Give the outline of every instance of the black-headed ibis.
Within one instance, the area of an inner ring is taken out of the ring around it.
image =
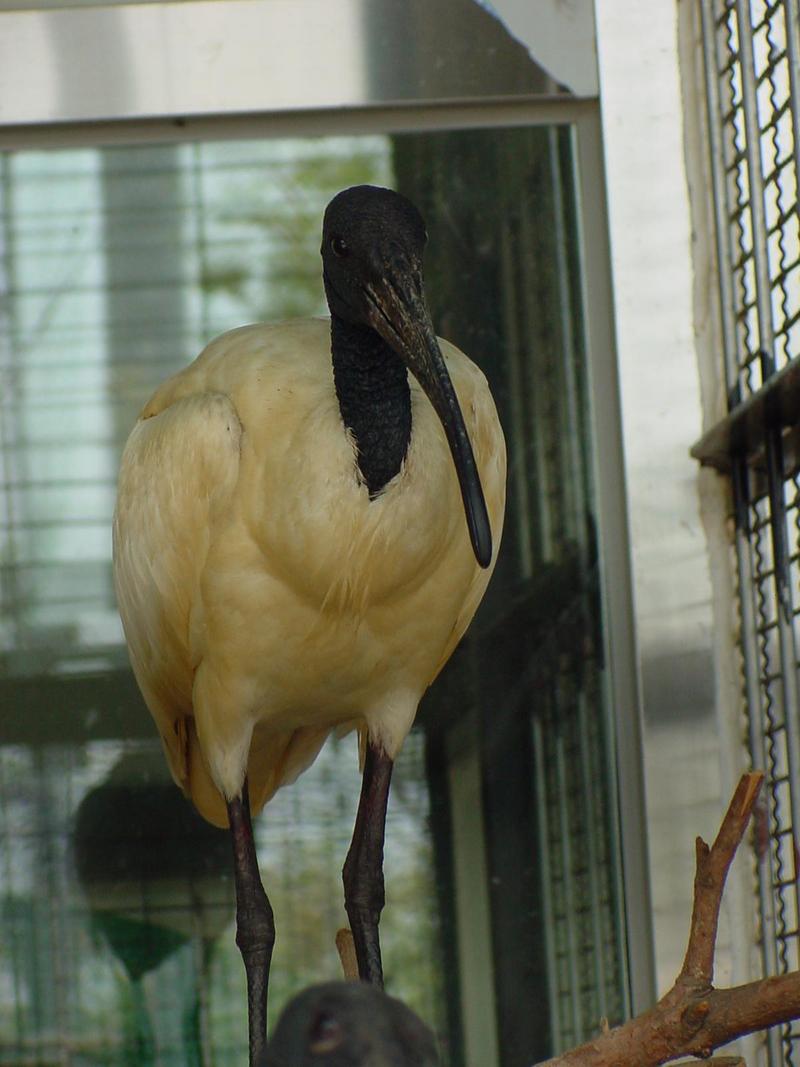
[[[123,453],[114,526],[114,567],[117,596],[135,676],[160,732],[174,778],[208,820],[232,830],[237,898],[237,939],[247,971],[251,1064],[263,1063],[268,975],[274,936],[273,914],[259,876],[250,820],[278,788],[309,767],[332,730],[358,729],[363,752],[363,780],[355,828],[342,876],[361,978],[382,986],[378,923],[384,901],[383,864],[384,823],[392,768],[423,694],[449,657],[479,606],[496,559],[505,503],[505,442],[484,374],[457,347],[436,338],[423,293],[422,258],[427,235],[422,217],[411,202],[391,190],[359,185],[337,194],[325,211],[321,252],[330,320],[311,319],[237,328],[212,341],[193,363],[160,386],[140,414]]]

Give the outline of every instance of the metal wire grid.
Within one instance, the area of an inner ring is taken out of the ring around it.
[[[745,397],[759,388],[768,377],[800,352],[800,223],[798,219],[798,116],[800,112],[800,14],[793,0],[702,0],[710,126],[724,288],[723,301],[728,314],[726,354],[728,387]],[[772,359],[771,367],[765,367],[760,353],[767,351]]]
[[[383,137],[156,146],[11,153],[0,155],[0,362],[0,672],[23,674],[81,664],[88,668],[119,663],[122,640],[111,589],[109,533],[119,453],[135,418],[155,383],[185,364],[216,333],[237,322],[284,318],[325,308],[317,263],[319,212],[327,197],[356,175],[387,184],[389,145]]]
[[[533,401],[526,468],[536,473],[528,494],[537,568],[575,566],[572,595],[542,638],[525,672],[533,695],[532,723],[544,917],[543,928],[548,967],[552,1048],[556,1054],[596,1034],[602,1019],[620,1023],[627,1013],[624,929],[619,872],[619,845],[613,783],[615,778],[599,650],[599,584],[591,524],[586,518],[595,510],[585,445],[588,404],[580,312],[570,303],[576,289],[571,273],[575,265],[569,258],[572,219],[568,183],[565,176],[565,136],[548,130],[553,222],[556,249],[551,283],[559,294],[560,319],[551,325],[551,335],[532,358],[529,388]]]
[[[580,333],[557,324],[549,341],[533,358],[531,391],[536,399],[535,417],[527,435],[530,467],[537,473],[529,494],[538,568],[575,566],[572,577],[562,583],[573,592],[540,640],[524,674],[533,698],[532,725],[544,916],[543,929],[549,979],[548,989],[553,1054],[570,1048],[597,1032],[603,1018],[621,1022],[626,1012],[624,958],[618,875],[618,858],[610,751],[597,646],[598,578],[586,518],[593,506],[586,458],[580,447],[586,407]],[[560,198],[553,204],[559,246],[568,248],[568,227],[564,215],[566,204]],[[569,274],[567,261],[557,259],[556,278],[563,306],[568,306]],[[553,353],[564,350],[567,358],[554,358]],[[556,179],[552,185],[561,191],[563,182]],[[550,158],[557,158],[553,140]]]
[[[614,819],[608,792],[604,787],[609,775],[601,691],[596,663],[590,658],[577,665],[561,655],[548,680],[542,679],[533,725],[540,835],[543,846],[541,857],[545,915],[544,932],[550,975],[550,1011],[554,1053],[571,1047],[598,1030],[602,1019],[620,1022],[625,1016],[623,954],[620,944],[620,903],[615,875],[614,840],[608,829]]]
[[[170,880],[160,895],[156,884],[122,874],[95,889],[79,877],[76,815],[86,797],[108,782],[121,762],[134,756],[165,773],[159,743],[105,741],[86,746],[0,747],[0,1060],[6,1067],[50,1064],[74,1067],[114,1063],[156,1067],[207,1067],[246,1060],[246,1026],[243,970],[234,941],[232,883],[228,870],[203,883],[192,874]],[[359,784],[355,738],[327,747],[300,784],[281,791],[256,823],[264,879],[275,909],[278,936],[270,995],[275,1008],[305,984],[341,973],[334,946],[335,931],[345,922],[339,873],[352,828]],[[387,822],[387,907],[382,925],[388,987],[444,1032],[435,890],[422,733],[412,733],[400,757]],[[112,825],[101,829],[120,856],[139,847],[132,836],[123,841]],[[130,949],[146,956],[141,977],[130,973]],[[172,857],[158,853],[165,868]],[[185,803],[172,786],[176,804]],[[197,922],[201,903],[206,917]],[[227,839],[222,858],[229,860]]]
[[[798,937],[799,918],[797,829],[800,825],[798,773],[800,769],[800,722],[797,680],[797,640],[800,627],[799,584],[797,543],[800,530],[800,483],[798,474],[782,477],[779,430],[768,430],[768,479],[739,458],[734,466],[734,497],[737,510],[736,552],[739,572],[741,635],[750,752],[754,767],[766,773],[767,787],[756,834],[762,963],[765,974],[785,973],[799,966]],[[767,1033],[770,1064],[798,1064],[800,1033],[794,1024]]]
[[[798,208],[800,129],[800,13],[794,0],[701,0],[725,358],[725,380],[732,414],[757,390],[774,388],[781,370],[800,357],[800,226]],[[742,654],[749,746],[754,767],[765,771],[768,787],[756,837],[763,973],[781,973],[799,966],[798,927],[800,920],[798,838],[800,831],[800,700],[798,696],[800,481],[786,454],[780,426],[770,424],[768,404],[761,442],[751,454],[732,457]],[[770,1031],[766,1039],[770,1065],[800,1063],[800,1032],[795,1025]]]
[[[0,749],[0,850],[3,888],[0,921],[4,951],[0,955],[0,1060],[5,1064],[84,1064],[134,1061],[137,1051],[143,1063],[158,1062],[165,1065],[192,1062],[190,1051],[184,1051],[180,1020],[186,1006],[183,991],[197,986],[193,957],[180,949],[180,938],[174,941],[168,958],[145,986],[125,980],[120,964],[93,928],[94,903],[82,893],[75,879],[73,819],[80,801],[97,777],[101,777],[128,746],[105,742],[82,749],[57,744],[34,749],[23,745]],[[139,898],[138,915],[129,922],[143,930],[146,917],[158,922],[158,915],[148,909],[143,885],[127,885],[129,899]],[[153,1058],[144,1052],[144,1045],[153,1046]],[[155,1014],[163,1025],[152,1028]],[[192,914],[187,898],[186,917]]]

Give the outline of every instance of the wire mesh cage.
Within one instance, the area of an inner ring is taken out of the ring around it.
[[[742,398],[752,394],[800,352],[800,223],[797,212],[798,184],[798,154],[796,136],[798,113],[798,11],[792,2],[727,0],[703,5],[708,95],[724,293],[724,307],[729,310],[726,352],[729,390],[738,388]]]
[[[716,222],[728,415],[698,446],[698,456],[731,473],[736,521],[735,551],[739,584],[740,632],[748,742],[753,766],[766,774],[767,788],[756,839],[763,973],[781,973],[798,967],[800,788],[800,701],[798,691],[798,642],[800,638],[800,493],[796,388],[800,372],[800,216],[798,212],[798,180],[800,176],[800,13],[794,0],[702,0],[709,139]],[[789,1024],[767,1037],[769,1063],[797,1063],[800,1058],[800,1029]]]

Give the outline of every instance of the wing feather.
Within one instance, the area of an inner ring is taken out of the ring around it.
[[[179,399],[158,411],[151,401],[145,412],[156,411],[136,424],[123,453],[113,531],[115,588],[134,673],[163,741],[170,769],[177,783],[197,801],[210,789],[218,801],[218,793],[209,780],[201,780],[205,768],[193,750],[197,743],[192,721],[192,688],[202,628],[199,582],[213,532],[229,511],[238,476],[242,427],[231,399],[219,393],[204,393]]]

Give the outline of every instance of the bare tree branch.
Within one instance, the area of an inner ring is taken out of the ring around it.
[[[699,836],[696,840],[696,868],[692,917],[688,945],[680,977],[711,985],[713,979],[714,956],[720,907],[728,870],[745,831],[763,779],[763,775],[755,773],[743,776],[738,784],[717,836],[711,849]]]
[[[704,1067],[747,1067],[744,1060],[738,1056],[722,1056],[720,1057],[713,1057],[704,1061]],[[698,1067],[696,1059],[690,1060],[682,1060],[678,1063],[673,1067]]]
[[[764,775],[755,773],[742,776],[712,847],[698,838],[696,844],[696,869],[693,906],[688,944],[682,969],[673,987],[650,1010],[578,1047],[543,1063],[539,1067],[653,1067],[687,1055],[709,1057],[714,1049],[744,1035],[800,1016],[800,972],[772,977],[733,988],[718,990],[713,987],[713,965],[720,907],[728,869],[746,829]],[[719,1062],[736,1063],[736,1059],[722,1058]]]

